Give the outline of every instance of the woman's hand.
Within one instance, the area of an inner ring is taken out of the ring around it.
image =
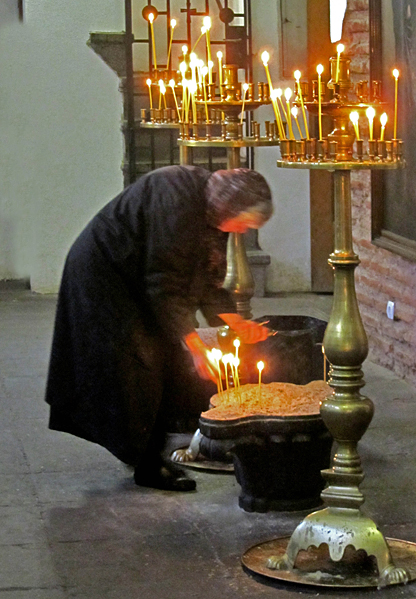
[[[219,316],[237,335],[242,342],[248,344],[256,343],[260,341],[264,341],[268,336],[269,332],[267,328],[256,322],[243,319],[239,314],[220,314]]]
[[[217,376],[208,358],[209,347],[204,343],[196,332],[192,332],[185,337],[184,341],[191,354],[195,368],[199,376],[204,379],[211,380],[216,383],[217,381]]]

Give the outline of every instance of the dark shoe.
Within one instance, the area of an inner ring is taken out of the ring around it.
[[[196,490],[196,482],[192,479],[188,478],[187,474],[181,469],[174,466],[162,465],[152,470],[144,470],[136,466],[134,473],[134,480],[137,485],[163,490],[186,492]]]

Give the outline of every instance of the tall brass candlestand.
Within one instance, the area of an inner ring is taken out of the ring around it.
[[[251,95],[242,102],[240,91],[240,86],[237,82],[237,66],[227,64],[224,68],[224,83],[221,91],[222,95],[221,99],[211,99],[205,102],[200,100],[198,104],[208,110],[213,109],[222,113],[221,127],[222,131],[221,137],[214,138],[209,134],[204,137],[183,137],[178,140],[180,151],[181,164],[192,164],[192,148],[199,147],[221,147],[227,149],[227,169],[233,169],[241,167],[240,148],[267,146],[275,146],[279,144],[278,138],[271,135],[261,138],[257,131],[252,137],[243,137],[239,116],[243,109],[249,111],[263,105],[269,104],[268,93],[255,101]],[[230,233],[227,248],[227,272],[224,285],[233,295],[238,313],[244,318],[252,318],[250,301],[254,294],[254,280],[247,257],[243,235],[238,233]],[[207,132],[211,129],[209,122],[205,124]]]
[[[354,272],[359,263],[359,258],[353,249],[352,232],[350,174],[353,169],[392,169],[400,167],[400,162],[359,162],[353,161],[301,162],[279,161],[278,167],[309,169],[325,169],[333,172],[335,232],[335,248],[328,261],[334,270],[334,290],[333,307],[324,338],[326,356],[331,364],[329,383],[335,392],[321,405],[321,416],[338,445],[332,468],[321,472],[328,484],[320,496],[328,506],[309,515],[297,526],[289,541],[280,539],[249,550],[242,560],[250,570],[274,578],[324,586],[383,586],[405,582],[416,577],[416,570],[409,568],[409,557],[416,558],[416,545],[404,541],[386,540],[373,521],[359,510],[365,499],[359,488],[364,476],[357,445],[370,424],[373,414],[373,402],[359,392],[364,383],[361,365],[368,353],[367,339],[360,315],[355,291]],[[356,558],[364,553],[376,561],[377,569],[362,570],[362,561]],[[259,567],[253,567],[255,550]],[[259,560],[259,551],[263,553],[263,561]],[[330,571],[325,570],[329,563]]]

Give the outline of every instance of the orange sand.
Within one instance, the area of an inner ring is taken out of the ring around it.
[[[321,402],[334,392],[325,381],[313,381],[306,385],[299,385],[275,382],[267,384],[261,384],[261,397],[258,384],[248,384],[240,386],[240,393],[234,388],[212,396],[211,401],[212,409],[202,413],[202,417],[212,420],[230,420],[254,415],[281,416],[295,416],[319,414]]]

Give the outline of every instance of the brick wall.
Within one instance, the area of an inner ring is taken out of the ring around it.
[[[369,340],[370,358],[375,362],[392,370],[399,376],[416,386],[416,263],[373,245],[371,241],[371,218],[370,173],[352,173],[353,217],[353,233],[355,248],[362,262],[356,271],[356,288],[361,314]],[[348,6],[344,24],[343,42],[352,58],[351,65],[351,79],[355,82],[361,79],[369,79],[369,35],[368,0],[348,0]],[[387,300],[395,301],[395,305],[397,320],[389,320],[386,315]]]

